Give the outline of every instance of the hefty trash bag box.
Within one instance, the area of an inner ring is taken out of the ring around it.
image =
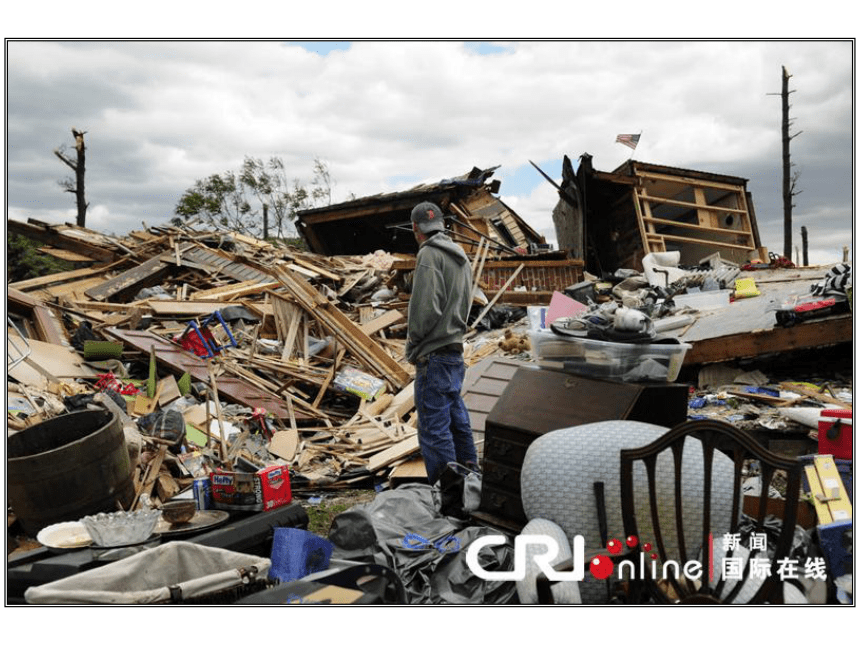
[[[254,473],[232,472],[214,472],[210,474],[212,504],[214,508],[223,510],[268,511],[291,503],[291,491],[288,465],[274,465],[259,470]]]

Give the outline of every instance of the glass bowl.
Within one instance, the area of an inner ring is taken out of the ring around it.
[[[131,545],[143,542],[150,537],[161,514],[161,510],[145,509],[131,512],[123,511],[86,516],[80,520],[85,527],[97,546],[110,547]]]

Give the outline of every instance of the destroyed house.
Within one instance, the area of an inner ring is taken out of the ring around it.
[[[514,254],[518,249],[528,251],[547,242],[496,196],[501,182],[490,179],[497,166],[486,170],[475,168],[464,175],[429,184],[420,184],[406,191],[369,196],[323,207],[301,211],[297,215],[296,227],[310,251],[324,255],[357,255],[371,253],[379,249],[394,253],[415,254],[418,246],[412,234],[410,216],[412,208],[422,201],[436,202],[446,212],[447,225],[454,240],[463,246],[467,252],[474,252],[482,238],[489,238],[498,249]]]
[[[612,172],[599,171],[593,168],[591,155],[583,154],[575,174],[568,156],[564,158],[559,202],[553,213],[560,249],[569,251],[573,257],[585,259],[587,270],[597,273],[623,268],[640,269],[642,257],[652,252],[679,251],[681,265],[693,265],[715,253],[732,262],[742,264],[756,258],[766,259],[766,250],[762,249],[751,196],[747,189],[747,179],[628,160]]]

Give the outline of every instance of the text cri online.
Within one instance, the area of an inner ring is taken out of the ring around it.
[[[520,581],[525,579],[527,564],[527,549],[529,545],[539,545],[544,547],[544,551],[531,554],[532,560],[550,581],[583,581],[585,576],[584,539],[581,535],[575,536],[572,541],[573,571],[556,571],[550,563],[558,556],[559,546],[552,537],[544,535],[520,535],[514,539],[514,571],[487,571],[479,564],[478,555],[482,548],[504,545],[507,540],[503,535],[478,537],[470,546],[466,555],[467,567],[479,578],[490,581]],[[702,574],[702,562],[691,560],[682,565],[670,561],[677,573],[682,570],[685,577],[692,580],[700,578]],[[617,576],[621,579],[625,570],[632,576],[644,577],[646,564],[644,554],[640,554],[640,560],[638,573],[634,563],[629,561],[620,563]],[[615,568],[607,558],[601,557],[602,562],[592,562],[591,573],[596,579],[607,579]],[[651,561],[652,576],[657,576],[656,563]]]

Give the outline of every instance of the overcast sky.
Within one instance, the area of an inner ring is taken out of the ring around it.
[[[362,41],[342,42],[234,41],[7,41],[7,205],[9,218],[57,223],[75,220],[74,196],[61,190],[58,181],[73,174],[51,152],[60,145],[73,146],[71,127],[86,130],[88,228],[116,234],[168,222],[181,195],[199,179],[239,168],[244,157],[282,157],[289,177],[309,183],[315,156],[326,163],[334,182],[333,201],[393,191],[499,164],[500,197],[534,228],[555,242],[551,216],[558,194],[528,163],[532,160],[560,182],[561,158],[590,153],[597,170],[610,171],[630,157],[642,161],[748,178],[763,244],[773,251],[783,252],[780,72],[784,65],[791,75],[793,131],[792,159],[799,174],[793,221],[793,242],[799,247],[801,225],[808,229],[810,263],[840,262],[843,248],[853,240],[853,43],[849,41],[674,41]],[[642,132],[636,151],[615,142],[616,134]]]

